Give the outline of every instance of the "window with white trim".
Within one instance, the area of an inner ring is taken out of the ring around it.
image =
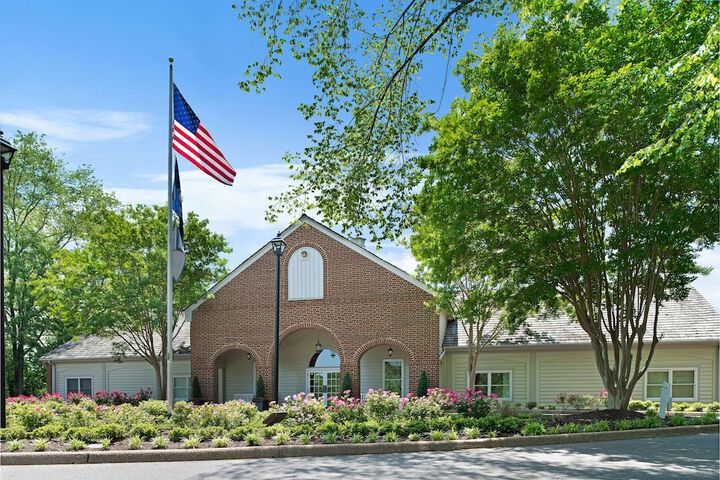
[[[403,385],[403,371],[404,363],[402,359],[383,359],[383,389],[385,390],[394,392],[400,395],[403,395],[402,387]]]
[[[512,396],[512,371],[482,371],[480,372],[476,372],[475,376],[474,389],[479,390],[488,395],[495,394],[500,399],[507,400],[511,400]]]
[[[88,377],[67,377],[66,380],[66,393],[81,393],[88,396],[92,396],[93,392],[92,383],[92,378]]]
[[[183,400],[185,401],[189,399],[189,392],[190,382],[188,376],[173,376],[173,396],[175,400]]]
[[[646,399],[659,399],[662,385],[665,381],[671,385],[671,395],[674,400],[696,400],[697,396],[697,369],[686,369],[657,369],[647,370],[645,382],[645,393]]]

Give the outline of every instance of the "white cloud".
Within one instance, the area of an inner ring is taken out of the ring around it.
[[[192,211],[209,220],[212,229],[227,236],[250,230],[268,230],[270,226],[264,217],[270,202],[268,198],[285,190],[289,184],[289,170],[285,164],[270,164],[254,167],[238,169],[235,184],[231,187],[224,186],[204,173],[195,169],[180,172],[184,211]],[[158,187],[148,188],[122,187],[108,187],[122,202],[133,204],[141,203],[156,204],[167,202],[166,175],[153,175],[149,181]],[[291,216],[283,215],[277,222],[284,227],[292,221]]]
[[[380,257],[408,273],[413,274],[417,266],[417,262],[408,249],[400,247],[390,247],[377,251],[373,251]]]
[[[31,130],[44,133],[50,138],[66,142],[99,142],[135,136],[144,133],[150,129],[151,119],[148,114],[140,112],[86,109],[33,109],[31,110],[17,110],[6,112],[0,112],[0,124],[11,127],[24,130]]]
[[[701,253],[698,260],[701,266],[714,268],[709,275],[699,277],[692,285],[720,312],[720,247],[716,247],[711,250],[706,250]]]

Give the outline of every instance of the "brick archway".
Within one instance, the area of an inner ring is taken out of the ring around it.
[[[420,369],[415,359],[415,353],[402,342],[392,338],[386,337],[375,339],[367,342],[355,350],[351,363],[353,382],[352,394],[357,397],[360,396],[361,376],[361,359],[365,353],[375,347],[387,345],[402,352],[407,356],[408,380],[408,392],[413,391],[419,376]]]
[[[359,365],[360,359],[368,350],[377,346],[388,345],[400,349],[407,355],[410,362],[414,362],[414,353],[405,345],[400,341],[390,338],[379,338],[367,342],[357,349],[354,354],[351,363]]]
[[[259,364],[261,363],[261,358],[256,351],[252,348],[246,345],[241,343],[235,342],[236,343],[227,344],[222,347],[218,349],[210,356],[208,364],[211,369],[215,369],[217,360],[225,353],[234,350],[239,350],[244,351],[251,354],[252,360]]]
[[[345,350],[337,335],[331,330],[321,324],[306,322],[301,322],[288,327],[280,332],[279,339],[280,346],[291,335],[301,330],[319,330],[331,337],[337,349],[337,352],[342,362],[345,358]],[[266,356],[267,365],[273,365],[274,347],[274,343]]]

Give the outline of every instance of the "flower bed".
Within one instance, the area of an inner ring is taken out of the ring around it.
[[[254,404],[238,401],[216,404],[195,405],[178,401],[170,413],[164,400],[144,400],[134,404],[109,405],[93,398],[72,396],[69,400],[56,396],[14,398],[8,405],[8,428],[0,430],[2,452],[23,451],[62,451],[92,449],[105,450],[187,448],[299,444],[368,443],[428,440],[433,441],[521,435],[526,436],[717,423],[717,415],[711,412],[690,420],[680,413],[661,421],[654,413],[637,417],[592,417],[567,421],[531,414],[519,415],[493,397],[469,390],[461,393],[432,388],[425,397],[401,396],[387,391],[370,391],[363,401],[348,396],[330,397],[326,406],[311,395],[301,394],[290,397],[281,405],[272,405],[268,412],[259,412]],[[269,414],[278,411],[287,412],[286,418],[278,424],[266,427],[263,422]]]

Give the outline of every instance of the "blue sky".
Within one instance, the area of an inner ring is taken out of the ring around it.
[[[16,129],[46,133],[48,140],[70,165],[90,164],[106,187],[125,202],[161,203],[165,200],[167,151],[168,57],[175,57],[175,82],[239,174],[233,187],[222,186],[180,158],[185,208],[210,219],[211,227],[225,234],[234,252],[228,258],[231,268],[286,226],[292,218],[284,217],[274,226],[263,220],[268,196],[282,191],[288,184],[288,172],[282,160],[283,153],[304,148],[309,128],[295,108],[312,94],[309,68],[291,61],[284,68],[282,81],[271,81],[263,95],[243,93],[237,87],[247,64],[262,56],[262,40],[242,26],[228,2],[155,1],[151,2],[74,2],[5,0],[2,10],[3,35],[0,44],[1,71],[0,76],[0,127],[10,137]],[[445,64],[439,59],[430,63],[421,86],[428,95],[439,97]],[[416,264],[407,250],[388,243],[377,253],[410,272]],[[696,282],[698,289],[720,309],[720,274],[714,273]],[[449,99],[461,93],[457,79],[450,78],[441,112],[449,107]],[[702,255],[703,264],[720,268],[720,248]],[[494,30],[494,19],[476,22],[472,35]]]

